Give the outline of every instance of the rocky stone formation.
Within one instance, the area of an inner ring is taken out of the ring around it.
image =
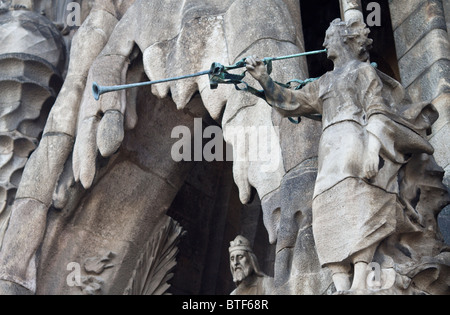
[[[0,74],[0,83],[9,85],[0,94],[1,99],[29,104],[25,87],[33,89],[33,107],[5,120],[5,137],[0,137],[5,164],[5,191],[18,189],[0,255],[0,292],[7,294],[138,294],[167,292],[166,281],[174,271],[172,292],[194,294],[231,293],[233,286],[229,272],[227,246],[239,233],[249,239],[266,273],[274,277],[275,294],[331,294],[335,292],[330,270],[320,265],[313,228],[312,200],[318,171],[318,145],[322,132],[322,123],[305,118],[299,125],[293,124],[258,98],[225,85],[211,91],[207,76],[144,88],[106,94],[97,103],[92,97],[92,83],[111,85],[172,77],[209,69],[212,61],[227,65],[251,55],[262,57],[282,56],[305,51],[304,31],[312,25],[303,24],[299,0],[256,0],[202,1],[130,1],[80,0],[83,25],[69,29],[64,26],[67,1],[37,1],[15,1],[24,11],[5,10],[0,16],[21,16],[24,21],[33,15],[32,24],[45,25],[49,32],[31,30],[32,38],[54,38],[36,42],[46,48],[36,50],[27,36],[8,46],[19,47],[21,51],[5,51],[0,60],[1,69],[9,69],[5,80]],[[448,254],[442,237],[448,235],[448,211],[441,211],[447,201],[443,182],[448,184],[448,153],[446,131],[448,124],[448,36],[447,31],[448,9],[442,1],[399,1],[383,1],[383,8],[389,8],[398,58],[390,56],[379,67],[398,63],[402,82],[414,102],[431,101],[441,114],[428,138],[435,148],[434,157],[419,157],[401,174],[407,178],[419,168],[422,180],[404,181],[406,196],[417,216],[423,219],[421,229],[407,235],[395,233],[381,243],[374,258],[375,270],[367,270],[367,277],[380,274],[381,285],[384,293],[448,293]],[[194,138],[209,126],[222,127],[225,142],[234,148],[234,163],[176,162],[170,156],[177,140],[171,132],[180,125],[193,136],[193,148],[201,142]],[[274,64],[272,76],[279,82],[309,78],[307,59],[294,59]],[[329,24],[335,18],[364,18],[365,1],[336,0],[329,13],[333,18],[316,24]],[[158,253],[167,244],[171,263],[153,284],[142,280],[136,275],[152,273],[151,253]],[[69,35],[64,38],[71,48],[68,67],[62,59],[64,53],[54,27],[31,10],[42,12]],[[179,243],[178,266],[172,271],[179,230],[166,215],[174,217],[187,232]],[[28,161],[19,186],[20,170],[37,143],[43,118],[52,104],[39,146]],[[256,161],[235,158],[261,149],[269,152],[270,160]],[[262,141],[251,141],[252,131],[263,128],[268,136]],[[63,87],[55,101],[61,74],[65,75]],[[247,127],[250,134],[235,134],[242,127]],[[247,77],[249,85],[257,86],[257,81]],[[323,42],[324,30],[316,35]],[[194,119],[204,124],[199,128]],[[385,78],[384,83],[396,85]]]

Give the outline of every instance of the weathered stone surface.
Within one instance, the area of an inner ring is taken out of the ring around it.
[[[230,7],[225,16],[225,23],[227,30],[226,34],[228,43],[230,48],[230,62],[237,61],[239,57],[245,55],[244,57],[249,55],[248,51],[253,44],[261,40],[273,39],[294,44],[296,43],[296,30],[292,21],[288,6],[282,1],[256,0],[236,0]],[[264,19],[260,16],[270,16],[270,19]],[[245,23],[236,23],[236,21],[245,21]],[[257,11],[259,14],[252,14]]]
[[[141,172],[140,168],[129,163],[120,163],[99,183],[94,190],[94,194],[98,196],[94,199],[86,200],[81,208],[74,217],[74,221],[77,225],[89,227],[92,223],[96,224],[89,229],[95,231],[105,238],[134,242],[140,239],[140,234],[138,229],[136,229],[136,220],[140,221],[145,227],[146,224],[153,225],[158,221],[158,213],[163,211],[169,207],[175,193],[176,189],[167,184],[164,180],[150,173],[148,174]],[[149,205],[153,205],[154,213],[148,213],[147,218],[140,213],[142,211],[147,212]],[[124,178],[130,179],[131,183],[125,184]],[[117,207],[118,204],[127,205],[127,207]],[[95,212],[83,209],[98,209]],[[159,185],[145,185],[150,182]],[[138,196],[147,196],[144,200]],[[126,220],[122,219],[125,215],[129,218]],[[134,213],[129,211],[138,211]]]
[[[48,206],[34,199],[27,198],[25,199],[17,199],[13,208],[7,232],[4,237],[2,248],[0,252],[0,276],[1,280],[13,282],[27,289],[32,295],[36,290],[36,282],[37,268],[36,270],[37,257],[36,252],[41,245],[44,236],[46,223]],[[29,218],[33,225],[32,229],[28,228],[31,226],[25,224],[21,224],[21,221],[24,217]]]
[[[141,168],[128,161],[124,161],[116,164],[97,184],[93,189],[91,194],[81,200],[80,206],[68,213],[62,218],[56,212],[51,215],[50,225],[44,243],[45,254],[40,261],[48,268],[64,279],[62,275],[67,274],[67,263],[72,262],[84,263],[85,259],[99,255],[100,248],[117,254],[112,263],[114,267],[105,270],[102,274],[104,281],[102,290],[103,294],[107,292],[114,294],[123,294],[127,283],[122,279],[130,279],[138,256],[147,239],[145,235],[150,235],[160,224],[165,212],[169,207],[177,190],[160,177],[149,172],[143,172]],[[76,292],[77,288],[70,289],[63,281],[59,281],[57,286],[48,286],[44,277],[39,294],[54,294],[58,292]],[[70,228],[61,230],[60,219],[68,220]],[[59,242],[53,241],[57,234]]]
[[[52,202],[53,193],[55,186],[49,183],[56,183],[62,171],[68,155],[73,144],[73,140],[66,135],[55,135],[53,136],[47,136],[42,139],[38,148],[31,157],[24,170],[27,175],[23,177],[21,184],[17,193],[17,198],[32,198],[38,200],[46,205],[50,206]],[[41,164],[41,159],[46,159],[47,163],[44,165]],[[61,154],[60,155],[52,154],[57,151]]]
[[[240,190],[241,198],[244,204],[248,202],[251,194],[251,187],[255,187],[262,198],[279,187],[281,179],[285,172],[281,156],[281,151],[278,144],[278,137],[272,124],[270,119],[271,115],[271,109],[265,103],[260,101],[257,105],[240,110],[237,115],[224,126],[224,137],[227,142],[233,145],[234,159],[233,167],[235,180]]]
[[[65,53],[66,55],[65,45],[61,35],[54,25],[48,19],[37,13],[30,11],[17,10],[6,13],[0,15],[0,39],[2,42],[0,49],[0,54],[11,53],[21,53],[36,56],[46,60],[62,73],[66,63]]]
[[[397,27],[394,33],[398,58],[400,59],[416,44],[431,31],[435,29],[447,30],[443,7],[441,0],[433,0],[431,1],[423,1],[419,8]]]
[[[20,292],[8,282],[0,282],[0,292],[50,294],[121,294],[125,292],[165,292],[170,272],[163,268],[153,290],[132,289],[144,257],[151,256],[153,240],[163,234],[167,208],[191,234],[181,244],[181,260],[174,279],[174,292],[179,294],[230,293],[231,282],[227,245],[239,233],[247,238],[270,275],[275,274],[276,294],[330,294],[334,292],[330,269],[321,267],[313,227],[312,202],[322,124],[305,119],[297,126],[275,113],[261,100],[228,86],[210,91],[208,76],[103,96],[101,103],[92,101],[91,85],[94,78],[104,85],[147,80],[165,78],[206,70],[214,60],[226,65],[249,55],[268,57],[303,52],[302,26],[298,0],[274,1],[203,1],[119,1],[97,0],[83,27],[65,32],[75,33],[68,76],[52,111],[40,146],[29,162],[19,193],[6,244],[7,252],[0,252],[1,267],[9,269],[2,277],[29,287],[31,292]],[[447,279],[450,262],[437,234],[435,218],[446,199],[441,183],[442,171],[428,159],[413,157],[416,164],[399,173],[402,196],[411,208],[395,213],[399,231],[381,244],[373,259],[382,266],[382,286],[368,293],[439,293],[449,289],[445,283],[431,279]],[[448,172],[444,180],[448,184],[449,165],[447,155],[448,121],[448,60],[440,1],[399,1],[390,1],[404,78],[415,101],[433,99],[441,115],[432,140],[436,147],[436,157]],[[229,162],[175,162],[171,157],[171,147],[180,139],[172,139],[171,132],[175,127],[186,127],[192,138],[201,137],[202,127],[221,124],[227,141],[246,156],[259,149],[277,163],[271,170],[266,160],[234,160],[234,175]],[[273,77],[280,82],[306,78],[305,58],[274,63]],[[64,22],[63,12],[68,1],[15,1],[45,12],[60,22]],[[272,137],[271,143],[239,133],[235,139],[231,127],[264,127]],[[342,213],[349,203],[338,208],[338,201],[357,195],[354,190],[331,199],[323,225],[329,224],[337,213]],[[72,262],[81,266],[81,284],[71,287],[67,283],[68,267]],[[321,98],[328,94],[324,91],[338,84],[342,91],[351,80],[346,76],[322,87]],[[174,248],[171,242],[156,242],[170,247],[168,270],[173,267]],[[47,84],[47,71],[31,73],[38,82]],[[0,137],[4,146],[2,161],[9,158],[10,141]],[[445,237],[447,212],[443,211],[439,220]],[[1,90],[22,100],[24,96],[6,87]],[[328,229],[343,238],[342,224]],[[351,137],[345,133],[337,142],[343,147]],[[363,209],[382,199],[376,199],[354,207]],[[342,167],[334,167],[324,173],[329,177]],[[19,157],[28,155],[27,146],[21,146]],[[83,15],[90,9],[87,1],[82,1]],[[362,16],[355,7],[346,16]],[[259,89],[254,79],[247,77],[245,81]],[[198,128],[193,118],[200,118],[204,125]],[[367,278],[370,273],[364,269],[359,278]],[[380,140],[393,135],[380,132]],[[376,168],[380,158],[374,158],[371,164]],[[340,1],[349,6],[360,1]],[[28,125],[19,130],[37,131]],[[344,160],[356,160],[356,152]],[[245,202],[255,201],[243,208],[239,201]],[[82,146],[73,150],[74,139]],[[414,230],[404,230],[411,221]],[[254,187],[262,200],[260,207]],[[409,137],[401,138],[401,148]],[[370,228],[379,217],[367,223]],[[383,170],[390,168],[383,159]],[[349,231],[362,217],[350,224]],[[364,142],[356,147],[371,147]],[[362,269],[355,264],[355,274]]]
[[[448,94],[450,90],[450,81],[448,78],[450,71],[450,60],[446,59],[440,59],[428,67],[407,89],[408,92],[413,100],[417,102],[424,101],[431,101],[445,94]],[[448,110],[446,106],[440,106],[439,111],[442,112],[444,117],[446,116],[446,110]],[[436,100],[436,102],[439,106],[440,101]]]
[[[46,133],[59,132],[74,136],[75,133],[79,107],[84,90],[89,69],[94,59],[103,49],[117,22],[117,18],[113,15],[102,10],[93,10],[93,11],[77,32],[72,42],[68,74],[60,94],[53,107],[45,130]]]
[[[439,219],[439,225],[441,232],[446,244],[449,245],[450,243],[450,205],[443,210],[439,216],[438,221]]]
[[[312,229],[312,197],[317,171],[317,159],[311,159],[302,163],[289,172],[283,179],[282,185],[280,189],[281,212],[279,225],[277,247],[277,257],[275,265],[276,282],[275,283],[276,289],[279,294],[290,292],[290,294],[309,295],[325,294],[330,286],[332,282],[329,270],[320,268],[317,255]]]
[[[2,151],[0,154],[0,162],[2,173],[1,172],[0,203],[0,215],[2,215],[4,211],[14,198],[18,186],[20,182],[23,168],[27,162],[29,154],[35,149],[36,140],[32,138],[29,138],[17,132],[7,133],[0,134],[0,138],[2,147]]]
[[[444,93],[440,94],[440,96],[432,102],[433,104],[437,109],[439,113],[439,117],[438,121],[434,124],[433,128],[433,132],[437,132],[443,127],[450,121],[450,107],[447,105],[450,104],[450,86],[449,84],[449,89]],[[450,62],[449,65],[450,67]]]
[[[11,296],[20,295],[24,296],[29,295],[31,296],[32,294],[31,292],[23,287],[12,282],[0,280],[0,295],[9,295]]]
[[[62,85],[62,75],[66,61],[66,48],[62,36],[54,25],[45,17],[35,12],[23,10],[3,12],[0,15],[0,36],[2,43],[0,50],[0,67],[3,71],[0,75],[0,101],[1,105],[0,122],[1,169],[0,174],[0,244],[8,225],[12,204],[22,176],[23,169],[30,155],[37,146],[50,109]]]
[[[389,3],[390,9],[392,16],[392,22],[394,30],[409,16],[414,13],[414,11],[425,1],[419,0],[390,0]]]
[[[309,227],[312,223],[312,217],[311,204],[313,191],[312,187],[314,186],[317,173],[317,159],[311,159],[299,165],[285,176],[284,175],[281,190],[281,211],[280,228],[278,235],[277,250],[279,251],[284,248],[294,248],[297,241],[297,235],[300,230]]]
[[[416,79],[432,65],[436,62],[442,59],[446,60],[450,60],[450,44],[447,32],[441,29],[435,29],[430,32],[402,57],[399,61],[399,65],[402,78],[402,83],[405,87],[409,87]],[[436,47],[432,49],[428,49],[431,47]],[[414,68],[410,66],[414,64]]]
[[[356,19],[363,21],[363,16],[362,11],[363,9],[362,4],[360,0],[342,0],[341,2],[340,0],[341,10],[341,15],[345,20]]]
[[[161,67],[155,66],[156,56],[149,55],[146,60],[147,69],[152,71],[150,74],[155,78],[171,76],[183,75],[209,69],[213,62],[219,62],[223,64],[228,64],[228,49],[225,37],[225,28],[223,15],[208,15],[202,18],[188,19],[190,14],[183,18],[187,21],[177,38],[168,49],[175,52],[170,54],[166,58],[164,54],[159,58],[167,63]],[[203,105],[208,111],[211,117],[216,121],[220,121],[224,106],[231,87],[219,86],[215,91],[210,88],[209,76],[203,76],[189,82],[171,82],[170,87],[173,99],[179,108],[186,108],[186,101],[190,100],[195,93],[199,91],[203,101]],[[211,12],[219,13],[222,9],[217,8]],[[200,12],[192,11],[188,11],[185,13],[193,13],[200,14]],[[201,58],[199,58],[198,52],[203,51]],[[206,40],[198,41],[199,36]],[[154,89],[157,90],[159,87],[155,85]],[[180,60],[184,60],[183,64],[180,64]],[[222,5],[226,5],[225,1]]]
[[[439,222],[440,230],[442,234],[447,245],[450,245],[450,206],[447,206],[440,214],[438,220],[439,218]],[[450,191],[450,165],[449,165],[443,170],[445,170],[445,174],[443,182]]]
[[[282,55],[286,55],[300,53],[299,47],[290,42],[285,42],[281,40],[273,39],[264,39],[255,43],[244,54],[237,57],[238,60],[254,55],[262,58]],[[233,93],[229,96],[229,100],[225,109],[222,120],[222,124],[224,125],[232,119],[242,108],[255,105],[258,102],[262,101],[249,93]],[[301,69],[298,60],[275,61],[274,64],[273,75],[276,80],[280,82],[285,83],[293,79],[304,79],[306,75],[304,73]],[[244,81],[257,89],[261,89],[259,85],[251,76],[246,76]]]
[[[277,27],[282,29],[275,33],[273,28],[259,26],[262,21],[253,21],[256,23],[247,23],[245,27],[251,27],[244,33],[253,35],[247,38],[241,36],[239,41],[233,39],[229,45],[231,62],[248,56],[255,55],[266,57],[293,54],[300,52],[296,45],[298,33],[292,26],[289,13],[286,13],[282,23],[277,23]],[[270,110],[264,102],[248,94],[242,93],[240,94],[232,94],[226,106],[222,121],[226,139],[230,143],[231,139],[227,134],[227,127],[232,126],[241,126],[245,127],[258,126],[271,126]],[[246,181],[250,181],[252,186],[257,189],[261,198],[278,187],[277,183],[284,172],[281,162],[275,162],[280,164],[280,168],[276,167],[269,171],[275,175],[271,181],[266,180],[271,176],[263,175],[256,162],[249,165],[235,163],[235,176],[242,195],[242,201],[248,200],[249,192],[249,187]],[[292,79],[304,77],[300,69],[298,60],[286,60],[288,61],[277,62],[273,74],[275,78],[281,82],[286,82]],[[236,15],[241,16],[248,9],[240,9],[244,2],[236,2],[225,16],[225,22],[231,29],[227,34],[228,38],[233,38],[232,34],[242,33],[241,29],[236,29],[236,23],[232,23],[231,18],[235,19]],[[261,142],[257,145],[254,141],[250,143],[251,148],[269,152],[273,150],[270,155],[275,158],[279,158],[279,149],[266,147]],[[265,12],[274,6],[278,6],[282,9],[274,12],[282,12],[287,9],[282,2],[266,4],[258,1],[253,4]],[[250,77],[244,80],[252,86],[259,88],[257,83]],[[235,149],[243,150],[245,143],[238,139]],[[241,19],[247,19],[243,15]],[[254,110],[249,106],[255,106]],[[246,174],[248,168],[248,176]]]
[[[445,16],[447,26],[447,30],[450,34],[450,3],[447,1],[443,1],[444,10]]]
[[[450,135],[450,123],[446,123],[437,133],[436,132],[430,140],[430,143],[435,147],[435,151],[434,156],[438,164],[443,168],[447,168],[450,163],[450,159],[449,155],[450,149],[450,143],[445,139],[449,139]]]
[[[278,236],[278,232],[280,228],[281,205],[281,201],[280,188],[266,195],[261,201],[261,205],[263,214],[263,221],[265,226],[268,233],[269,239],[270,244],[276,244]]]
[[[174,144],[181,140],[177,138],[172,138],[172,130],[178,126],[188,127],[191,132],[192,144],[195,136],[203,139],[203,130],[194,131],[194,120],[192,116],[181,111],[177,111],[174,103],[169,99],[159,100],[153,96],[150,89],[143,89],[139,94],[137,99],[138,105],[139,119],[136,128],[126,133],[123,147],[128,157],[144,170],[150,170],[162,178],[166,179],[169,183],[175,187],[179,187],[184,181],[184,176],[186,171],[190,170],[193,166],[187,167],[190,161],[183,161],[179,163],[175,163],[171,155],[171,151]],[[192,153],[191,161],[195,160]],[[143,145],[144,140],[148,145]],[[198,99],[191,102],[199,102]],[[206,127],[206,122],[202,127]]]
[[[287,172],[288,172],[303,162],[318,155],[318,145],[322,131],[322,123],[306,118],[301,118],[302,120],[298,126],[285,118],[281,118],[279,123],[280,133],[280,140],[285,168]],[[278,118],[279,114],[274,111],[273,116],[275,122]]]

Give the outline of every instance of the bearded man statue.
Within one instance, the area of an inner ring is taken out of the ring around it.
[[[262,272],[259,266],[257,258],[251,248],[250,243],[247,239],[242,236],[237,236],[235,240],[230,243],[229,251],[230,255],[230,267],[233,278],[233,280],[237,287],[230,295],[270,295],[273,288],[273,278],[269,277]]]

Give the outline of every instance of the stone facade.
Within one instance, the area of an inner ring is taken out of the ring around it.
[[[11,155],[14,168],[0,167],[1,189],[5,189],[0,212],[0,238],[3,242],[0,253],[0,292],[6,293],[93,295],[110,294],[229,294],[235,289],[230,272],[228,247],[238,234],[249,240],[263,272],[274,279],[274,294],[335,294],[330,269],[320,267],[313,232],[312,199],[318,168],[318,149],[322,123],[305,118],[296,126],[262,101],[225,85],[212,92],[207,77],[148,87],[104,97],[99,104],[90,98],[92,81],[111,85],[177,76],[207,69],[212,61],[230,64],[250,55],[278,56],[320,49],[328,26],[334,18],[367,17],[369,1],[234,0],[224,1],[187,0],[180,9],[178,1],[137,1],[79,0],[82,26],[66,26],[69,1],[17,1],[0,12],[0,28],[11,28],[9,15],[33,18],[33,23],[48,27],[53,31],[39,34],[30,29],[22,43],[19,38],[0,48],[0,84],[14,81],[21,92],[20,97],[32,103],[34,115],[9,118],[3,114],[5,130],[1,130],[1,157]],[[371,27],[374,44],[372,58],[381,70],[400,82],[414,102],[431,101],[440,114],[428,139],[435,149],[434,157],[438,165],[432,171],[448,188],[450,184],[450,82],[450,3],[444,0],[380,0],[381,26]],[[186,126],[193,136],[209,127],[221,127],[224,133],[224,146],[247,152],[258,145],[232,136],[232,128],[242,126],[266,127],[278,141],[271,149],[271,157],[280,162],[271,172],[261,172],[265,164],[239,160],[234,162],[174,162],[170,153],[177,140],[172,133],[176,126]],[[419,211],[435,211],[440,229],[435,226],[435,218],[429,218],[427,235],[405,237],[402,250],[420,262],[420,271],[398,264],[405,288],[388,292],[418,293],[409,285],[414,276],[422,293],[449,293],[449,268],[444,243],[450,245],[450,208],[442,209],[449,201],[443,189],[436,203],[418,202]],[[274,63],[273,76],[281,82],[319,76],[333,68],[323,55]],[[420,276],[423,269],[441,278],[443,286],[431,285]],[[5,107],[17,98],[20,92],[8,93],[1,89],[0,102]],[[41,37],[49,53],[33,50],[26,44]],[[390,269],[394,263],[382,261],[384,281],[392,275]],[[420,186],[424,193],[441,186],[434,180]],[[39,79],[38,94],[27,83],[35,77]],[[390,242],[380,245],[379,255],[390,252]],[[429,249],[426,253],[414,247],[415,243]],[[246,81],[255,86],[257,82],[247,76]],[[200,130],[194,120],[203,122]],[[33,122],[24,125],[21,120]]]
[[[435,149],[435,156],[437,161],[446,171],[444,182],[449,186],[449,155],[450,149],[443,139],[449,136],[450,94],[450,44],[448,38],[448,29],[449,5],[447,1],[408,1],[407,6],[401,1],[391,1],[390,6],[391,12],[399,12],[393,15],[393,24],[396,41],[397,53],[401,70],[402,80],[412,97],[417,100],[433,100],[433,104],[439,109],[440,118],[433,128],[433,133],[429,138]],[[440,221],[444,227],[443,232],[448,243],[448,209],[441,214]]]

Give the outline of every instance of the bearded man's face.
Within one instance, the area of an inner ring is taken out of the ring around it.
[[[240,283],[249,276],[253,273],[253,268],[252,268],[249,256],[247,252],[239,250],[230,253],[230,264],[233,277],[233,281],[238,284]]]

